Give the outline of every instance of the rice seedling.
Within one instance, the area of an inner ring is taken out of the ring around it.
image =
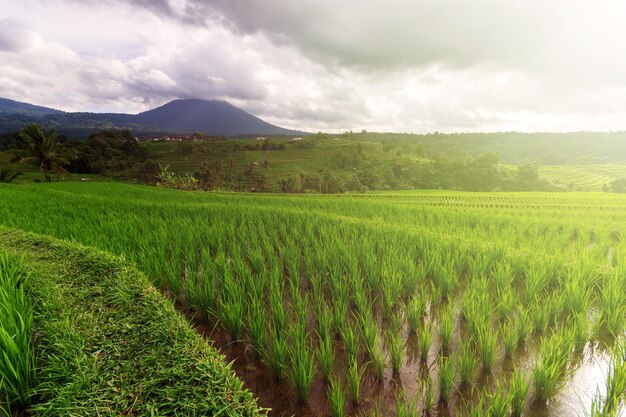
[[[590,329],[588,317],[586,312],[582,312],[576,314],[570,318],[569,323],[569,328],[571,329],[572,333],[574,348],[578,351],[582,351],[590,337]]]
[[[398,312],[394,312],[390,314],[389,321],[389,330],[390,332],[395,334],[399,334],[401,330],[403,320],[401,314]]]
[[[237,341],[241,339],[244,325],[244,321],[245,297],[241,286],[233,282],[224,286],[218,301],[218,308],[215,309],[215,313],[223,326],[229,333],[233,341]]]
[[[331,412],[332,417],[344,417],[345,415],[346,396],[342,388],[340,380],[334,377],[331,377],[328,387],[327,395]]]
[[[419,392],[423,393],[422,406],[423,412],[427,415],[431,415],[435,405],[435,401],[434,394],[432,386],[432,380],[428,377],[427,377],[420,382],[420,387],[418,391]]]
[[[572,348],[572,342],[571,337],[566,331],[554,332],[550,337],[543,337],[541,340],[539,360],[532,369],[533,381],[537,400],[544,402],[552,398],[562,387],[564,379],[568,373],[568,362]]]
[[[469,343],[467,342],[462,345],[458,357],[458,367],[461,385],[467,385],[474,381],[477,371],[476,369],[477,361],[471,348]]]
[[[509,398],[503,385],[499,381],[496,385],[495,391],[491,397],[488,405],[486,409],[486,417],[508,417],[509,413]]]
[[[529,382],[524,374],[519,369],[515,369],[511,377],[509,384],[509,393],[511,413],[512,417],[519,417],[521,416],[525,405],[530,383]]]
[[[371,359],[371,362],[373,365],[376,377],[379,382],[381,382],[384,380],[385,364],[384,354],[380,348],[376,348],[373,352]]]
[[[500,326],[500,332],[503,342],[505,354],[505,358],[511,358],[516,349],[518,345],[519,339],[519,335],[518,330],[512,320],[508,320]]]
[[[37,377],[36,370],[36,358],[30,338],[33,326],[33,312],[25,292],[28,276],[21,271],[18,263],[0,252],[0,353],[0,412],[3,412],[3,405],[9,408],[22,409],[29,405]],[[6,414],[10,416],[9,410],[5,410]]]
[[[276,379],[281,380],[285,377],[287,369],[287,365],[289,354],[288,342],[286,337],[275,328],[274,327],[268,341],[268,345],[265,350],[265,354],[264,361],[274,373]]]
[[[626,301],[623,295],[623,285],[617,274],[610,276],[601,291],[601,322],[613,337],[618,337],[624,331],[626,318]]]
[[[316,354],[320,372],[321,372],[323,379],[327,381],[332,373],[334,361],[334,350],[331,338],[329,334],[324,335],[319,335],[319,344],[316,350]]]
[[[289,377],[295,389],[298,401],[305,402],[308,398],[312,383],[314,374],[313,368],[314,366],[314,357],[313,353],[308,347],[305,340],[301,340],[293,343],[293,347],[289,349],[291,361],[291,365],[289,369]]]
[[[401,339],[399,334],[390,332],[387,336],[387,342],[388,350],[390,355],[392,368],[394,373],[398,373],[401,369],[404,357],[404,347]]]
[[[412,401],[407,401],[407,393],[403,390],[396,398],[396,417],[418,417],[419,413],[418,403],[418,399],[417,395]]]
[[[331,311],[326,302],[322,301],[318,303],[319,307],[317,309],[316,315],[318,335],[321,339],[331,336],[331,330],[333,327],[333,316]]]
[[[530,310],[522,307],[520,307],[517,317],[517,326],[518,339],[520,343],[525,343],[529,336],[533,331],[533,324],[531,316]]]
[[[341,336],[346,353],[349,361],[356,360],[358,352],[359,344],[358,335],[351,324],[341,330]]]
[[[483,371],[490,372],[495,362],[497,349],[497,332],[494,332],[491,325],[487,322],[478,322],[472,340],[479,354],[482,364]]]
[[[375,321],[371,318],[365,318],[365,316],[360,316],[359,320],[361,324],[362,336],[366,350],[366,351],[371,360],[373,355],[373,353],[380,343],[380,338],[377,326]]]
[[[451,303],[443,312],[440,321],[440,327],[439,331],[440,335],[441,348],[444,353],[448,351],[452,338],[454,327],[454,307]]]
[[[264,313],[264,308],[261,299],[252,296],[249,301],[248,320],[247,319],[248,329],[248,334],[253,348],[257,356],[262,357],[264,353],[265,346],[266,324],[266,319]]]
[[[418,295],[413,297],[405,307],[408,327],[411,334],[416,334],[420,323],[425,312],[426,308],[426,302],[425,297]]]
[[[590,417],[614,417],[621,416],[620,410],[626,401],[626,339],[620,339],[613,348],[606,377],[606,393],[603,397],[598,389],[591,403]]]
[[[355,405],[359,403],[360,398],[361,386],[361,382],[367,365],[361,366],[359,369],[356,359],[352,359],[348,365],[347,374],[347,383],[348,391],[350,394]]]
[[[433,336],[429,326],[425,324],[420,333],[419,338],[419,345],[420,357],[422,362],[427,362],[428,356],[432,343],[432,338]]]
[[[456,362],[448,357],[440,356],[439,361],[439,371],[438,375],[439,387],[439,392],[440,394],[439,401],[443,403],[447,403],[450,399],[451,393],[454,386],[455,377],[456,373]]]

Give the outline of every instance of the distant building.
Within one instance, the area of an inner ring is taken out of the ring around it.
[[[266,140],[266,138],[264,137],[257,137],[256,140]]]

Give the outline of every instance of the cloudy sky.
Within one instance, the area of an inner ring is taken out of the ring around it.
[[[0,0],[0,96],[70,111],[140,112],[178,98],[224,99],[268,121],[285,127],[318,131],[370,130],[407,132],[626,130],[626,2],[619,0],[355,0]]]

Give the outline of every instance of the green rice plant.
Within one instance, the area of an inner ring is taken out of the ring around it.
[[[373,353],[378,346],[380,342],[380,337],[378,331],[377,325],[373,318],[365,318],[365,316],[361,315],[359,320],[361,324],[362,336],[366,350],[366,351],[371,360],[372,359]]]
[[[429,325],[424,325],[420,333],[419,338],[419,345],[420,357],[422,362],[427,362],[429,352],[432,344],[432,340],[433,336]]]
[[[340,380],[332,376],[328,386],[327,395],[331,412],[332,417],[344,417],[345,415],[346,396],[342,388]]]
[[[316,350],[316,354],[319,366],[319,368],[323,378],[327,381],[332,373],[334,361],[334,355],[335,355],[330,334],[324,335],[319,335],[319,344]]]
[[[424,314],[426,310],[426,302],[425,297],[418,295],[413,297],[405,307],[407,320],[409,331],[412,334],[416,334],[420,323]]]
[[[349,312],[348,304],[348,300],[342,298],[340,299],[335,299],[335,303],[332,310],[333,314],[333,321],[335,328],[335,332],[337,335],[341,335],[345,328],[349,326],[348,321],[348,310]]]
[[[617,274],[609,276],[601,292],[601,322],[608,331],[613,337],[617,337],[624,331],[626,319],[626,301],[623,295],[623,284]]]
[[[390,332],[387,336],[387,342],[388,350],[390,355],[392,367],[394,373],[398,373],[401,369],[404,357],[404,347],[401,339],[399,334]]]
[[[477,361],[472,350],[469,342],[465,342],[462,346],[459,353],[458,360],[458,366],[460,378],[460,385],[467,385],[473,382],[476,376],[477,371],[476,367]]]
[[[221,294],[218,300],[218,308],[215,309],[215,313],[223,327],[227,330],[233,341],[241,340],[244,324],[245,297],[242,286],[234,282],[224,282]]]
[[[265,346],[266,324],[266,318],[264,312],[264,306],[260,298],[251,296],[249,301],[248,318],[247,322],[248,332],[252,346],[257,356],[262,357],[264,352]]]
[[[187,293],[187,300],[190,306],[196,311],[200,313],[203,318],[207,319],[213,315],[214,315],[214,306],[216,295],[215,284],[212,276],[206,276],[206,278],[188,282],[186,289]]]
[[[435,280],[436,286],[440,293],[442,299],[447,300],[451,295],[456,288],[458,284],[458,274],[456,270],[451,267],[441,265],[436,268],[435,276]]]
[[[551,309],[550,305],[543,300],[538,300],[531,309],[532,313],[532,318],[533,326],[534,330],[540,334],[546,333],[550,319],[550,315]]]
[[[532,369],[533,381],[536,397],[538,401],[544,402],[552,398],[562,388],[564,379],[568,374],[568,362],[572,349],[572,344],[571,335],[562,330],[559,332],[555,332],[549,337],[542,337],[540,347],[540,356],[538,361]]]
[[[517,324],[518,342],[525,343],[529,336],[533,331],[533,324],[530,310],[522,307],[518,311],[517,320]]]
[[[373,352],[371,359],[371,363],[373,364],[375,375],[378,381],[381,382],[384,380],[385,364],[385,360],[383,352],[378,346]]]
[[[454,327],[454,307],[451,303],[443,312],[441,316],[440,323],[440,328],[439,328],[441,348],[444,353],[448,352],[452,338]]]
[[[626,401],[626,339],[620,339],[614,346],[609,363],[609,367],[606,379],[606,395],[603,397],[598,390],[592,402],[590,417],[617,417],[620,410]]]
[[[518,330],[512,320],[509,319],[500,326],[500,332],[504,347],[505,354],[505,358],[511,358],[517,347],[519,342],[519,335]]]
[[[451,393],[454,386],[456,371],[456,362],[450,358],[442,356],[440,356],[439,361],[439,370],[438,375],[439,387],[439,391],[440,395],[439,400],[442,403],[447,403],[450,399]]]
[[[329,338],[331,335],[331,331],[333,327],[333,316],[331,311],[326,302],[322,302],[318,304],[319,306],[316,313],[317,328],[318,336],[322,339],[328,336]]]
[[[25,291],[28,276],[20,270],[19,263],[13,260],[7,255],[0,253],[0,396],[0,412],[3,412],[3,405],[22,409],[30,404],[37,377],[35,354],[31,342],[31,335],[33,324],[33,312]],[[10,415],[7,409],[6,415]]]
[[[517,295],[511,288],[507,288],[503,290],[499,289],[497,295],[496,311],[498,320],[503,321],[510,317],[517,303]]]
[[[312,383],[314,374],[314,354],[308,347],[305,340],[300,340],[293,343],[293,347],[289,349],[291,361],[291,365],[288,373],[291,381],[295,389],[298,401],[301,402],[305,402],[308,398]]]
[[[277,332],[281,333],[286,331],[287,314],[285,310],[283,299],[283,290],[282,281],[271,280],[269,296],[270,317]]]
[[[275,328],[273,328],[268,341],[268,345],[265,351],[264,361],[273,372],[277,380],[282,380],[286,375],[288,358],[289,356],[289,351],[287,338]]]
[[[496,385],[495,392],[491,396],[489,403],[486,409],[486,417],[509,417],[509,397],[503,385],[499,381]]]
[[[403,320],[401,314],[398,312],[393,312],[390,314],[389,321],[389,331],[393,333],[397,333],[399,334],[401,330]]]
[[[582,351],[590,337],[590,326],[586,311],[571,316],[569,322],[569,326],[572,332],[573,341],[574,347],[577,351]]]
[[[428,375],[426,378],[421,381],[418,391],[423,393],[422,407],[423,411],[426,415],[431,415],[435,405],[435,401],[433,389],[432,385],[432,381]]]
[[[498,263],[492,270],[491,277],[497,288],[498,292],[501,292],[510,289],[513,282],[514,275],[510,263]]]
[[[482,367],[484,371],[490,372],[495,362],[497,350],[497,332],[493,331],[491,324],[487,322],[481,322],[477,324],[472,340],[479,354],[482,363]]]
[[[569,315],[575,315],[585,313],[589,310],[591,299],[591,291],[587,283],[580,278],[576,278],[583,275],[570,275],[561,286],[561,290],[563,293],[563,302],[565,310],[567,311]]]
[[[352,359],[349,364],[347,371],[347,383],[348,391],[350,394],[355,405],[359,403],[360,398],[361,386],[361,382],[367,365],[365,365],[359,368],[356,359]]]
[[[358,335],[352,325],[348,325],[341,330],[341,336],[346,353],[349,361],[356,360],[358,352],[359,344]]]
[[[396,396],[396,417],[418,417],[419,413],[418,403],[418,399],[417,395],[412,401],[407,401],[407,396],[406,391],[402,390],[401,394]]]
[[[509,384],[509,394],[511,413],[511,417],[521,417],[526,401],[530,384],[523,372],[516,368],[511,377]]]

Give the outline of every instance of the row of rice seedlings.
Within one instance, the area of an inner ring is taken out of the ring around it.
[[[28,276],[21,271],[18,264],[7,255],[0,253],[0,397],[0,413],[7,415],[13,414],[11,410],[23,409],[30,404],[37,377],[36,370],[36,359],[31,340],[31,336],[33,324],[33,312],[25,291]]]
[[[535,390],[536,400],[544,402],[554,397],[557,392],[562,388],[565,377],[568,375],[568,362],[572,349],[572,339],[571,334],[564,330],[553,333],[550,337],[542,337],[540,345],[539,359],[532,369],[533,383]]]

